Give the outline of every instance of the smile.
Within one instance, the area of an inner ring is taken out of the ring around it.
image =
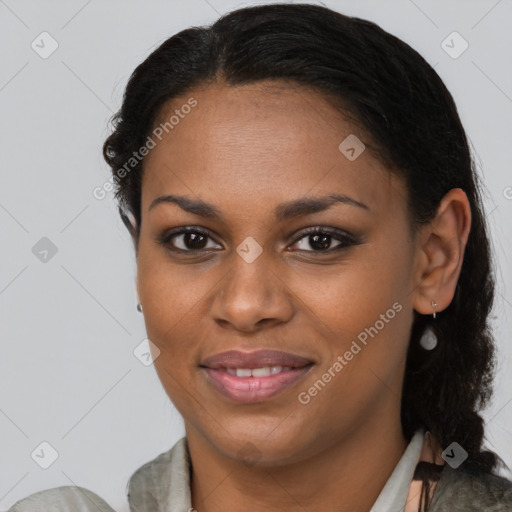
[[[206,373],[207,381],[214,390],[219,392],[224,396],[237,403],[243,403],[247,404],[265,401],[289,389],[303,379],[314,365],[310,364],[299,368],[276,366],[249,369],[247,368],[201,368]]]

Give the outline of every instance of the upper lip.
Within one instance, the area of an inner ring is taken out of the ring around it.
[[[250,369],[275,366],[301,368],[313,363],[312,360],[290,353],[274,350],[260,350],[252,352],[245,352],[234,350],[218,353],[203,360],[200,366],[208,367],[212,369],[225,368],[240,368]]]

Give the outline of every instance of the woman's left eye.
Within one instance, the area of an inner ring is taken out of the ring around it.
[[[305,232],[293,245],[302,243],[304,245],[298,249],[308,252],[316,252],[331,253],[349,247],[358,243],[357,239],[353,236],[338,229],[316,227]],[[333,239],[340,242],[334,247],[330,247]],[[313,250],[304,249],[308,246],[313,248]]]
[[[292,245],[299,245],[298,249],[307,252],[328,253],[335,252],[359,243],[357,238],[350,234],[334,228],[330,228],[314,227],[301,234],[301,235]],[[207,231],[193,226],[189,226],[165,233],[158,238],[160,244],[174,252],[191,253],[195,253],[207,250],[215,249],[218,244],[214,243]],[[337,240],[338,244],[332,248],[331,245],[333,240]],[[213,245],[208,246],[209,241]],[[311,249],[307,250],[308,245]]]

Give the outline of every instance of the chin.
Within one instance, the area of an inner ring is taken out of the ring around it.
[[[251,430],[230,428],[229,434],[218,436],[209,437],[210,441],[224,456],[243,463],[251,467],[275,467],[298,462],[306,457],[307,447],[311,445],[311,440],[300,437],[291,437],[289,427],[276,428],[275,419],[271,428],[262,428],[255,432],[253,426]],[[305,426],[301,431],[308,432]]]

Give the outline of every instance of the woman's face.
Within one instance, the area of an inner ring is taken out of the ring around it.
[[[409,237],[405,185],[390,174],[360,143],[368,142],[363,133],[345,120],[320,94],[278,82],[238,86],[211,85],[195,89],[168,104],[159,121],[173,121],[146,157],[142,189],[142,220],[138,249],[138,288],[149,338],[161,351],[154,364],[166,392],[184,418],[188,437],[199,436],[228,457],[243,459],[249,455],[267,465],[300,460],[326,449],[338,439],[377,428],[394,429],[399,423],[401,387],[413,312],[414,289],[418,282],[416,245]],[[243,355],[263,350],[286,352],[249,360]],[[227,356],[214,363],[212,357],[227,351],[240,351],[242,359]],[[197,228],[191,234],[170,233],[189,226]],[[182,198],[181,207],[177,201],[156,199],[170,195]],[[334,196],[340,198],[318,206],[316,202]],[[319,228],[320,232],[307,235],[312,228]]]

